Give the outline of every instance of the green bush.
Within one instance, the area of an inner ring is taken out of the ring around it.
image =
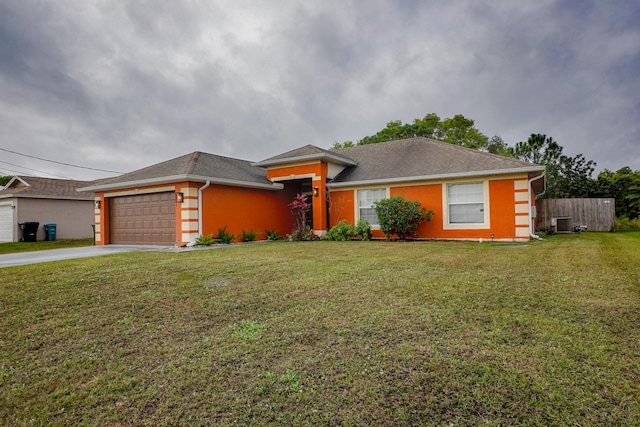
[[[212,234],[208,234],[210,235],[201,235],[196,238],[194,242],[194,246],[210,246],[216,243],[215,239],[213,238]]]
[[[617,218],[615,220],[615,229],[617,230],[621,230],[636,229],[640,228],[640,219],[630,219],[625,216],[621,216],[623,217]]]
[[[226,226],[222,227],[224,228],[218,228],[218,233],[216,237],[213,239],[215,239],[221,243],[226,244],[231,244],[237,237],[237,236],[231,233],[227,232]]]
[[[326,240],[337,241],[345,241],[349,240],[354,233],[354,227],[345,220],[341,220],[339,223],[334,226],[328,231],[324,237]]]
[[[353,233],[358,239],[363,241],[367,239],[367,241],[371,239],[371,227],[368,221],[364,219],[360,219],[354,229]]]
[[[389,239],[393,234],[397,235],[400,240],[406,240],[407,236],[416,236],[418,228],[423,221],[430,220],[434,212],[431,210],[427,211],[418,201],[410,200],[406,200],[401,196],[395,196],[390,198],[377,201],[373,203],[381,230]]]
[[[243,230],[242,233],[242,240],[245,242],[250,242],[256,240],[260,233],[254,230]]]

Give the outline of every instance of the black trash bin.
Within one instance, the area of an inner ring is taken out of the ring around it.
[[[28,242],[37,242],[37,233],[39,226],[39,222],[25,222],[23,223],[19,223],[20,228],[22,231],[22,236],[21,241]]]
[[[45,241],[55,241],[56,239],[57,224],[46,224],[42,227],[44,227],[45,235]]]

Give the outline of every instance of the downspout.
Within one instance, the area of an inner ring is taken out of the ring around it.
[[[535,224],[532,209],[532,188],[531,186],[532,182],[545,177],[546,175],[546,168],[542,174],[535,177],[529,180],[528,181],[528,202],[529,208],[530,230],[529,234],[531,238],[536,238],[534,239],[542,240],[542,238],[534,233],[535,228]],[[538,195],[539,196],[546,192],[546,180],[545,183],[545,187],[543,192]]]
[[[202,197],[202,193],[205,189],[209,187],[211,183],[210,180],[207,180],[205,185],[198,189],[198,231],[199,235],[203,235],[203,216]]]

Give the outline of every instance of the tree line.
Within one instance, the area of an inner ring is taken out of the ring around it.
[[[398,120],[387,123],[386,127],[373,135],[367,136],[356,142],[350,141],[334,144],[333,149],[346,148],[355,146],[416,137],[425,137],[493,154],[514,158],[536,164],[546,166],[547,176],[547,188],[541,198],[590,198],[603,197],[616,199],[616,217],[633,219],[640,218],[640,170],[633,171],[627,165],[613,172],[606,169],[593,178],[593,173],[597,165],[595,161],[586,159],[582,153],[571,157],[563,153],[563,147],[551,137],[544,134],[533,134],[525,141],[517,142],[514,146],[510,146],[498,135],[489,137],[476,128],[474,121],[459,114],[452,117],[441,119],[436,113],[429,113],[423,118],[417,118],[411,123],[403,123]]]

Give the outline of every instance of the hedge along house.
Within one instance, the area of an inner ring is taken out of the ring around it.
[[[45,240],[44,224],[56,224],[56,239],[76,239],[93,237],[92,225],[93,221],[93,206],[94,194],[89,192],[78,192],[78,188],[89,185],[90,181],[80,181],[27,176],[14,176],[4,187],[0,187],[0,243],[9,242],[18,242],[22,237],[19,223],[38,222],[39,226],[36,236],[36,240]]]
[[[305,194],[312,205],[309,223],[315,234],[321,235],[342,219],[354,224],[363,217],[371,223],[374,236],[382,237],[372,205],[375,201],[398,195],[421,202],[423,206],[436,212],[431,221],[423,224],[419,230],[419,238],[446,239],[529,240],[533,233],[533,217],[534,193],[543,190],[544,167],[424,138],[415,138],[334,150],[327,150],[309,145],[254,163],[242,160],[197,152],[116,177],[82,189],[95,192],[96,244],[191,244],[197,236],[216,233],[218,228],[227,227],[227,231],[237,235],[244,230],[290,232],[296,223],[287,206],[296,194]]]

